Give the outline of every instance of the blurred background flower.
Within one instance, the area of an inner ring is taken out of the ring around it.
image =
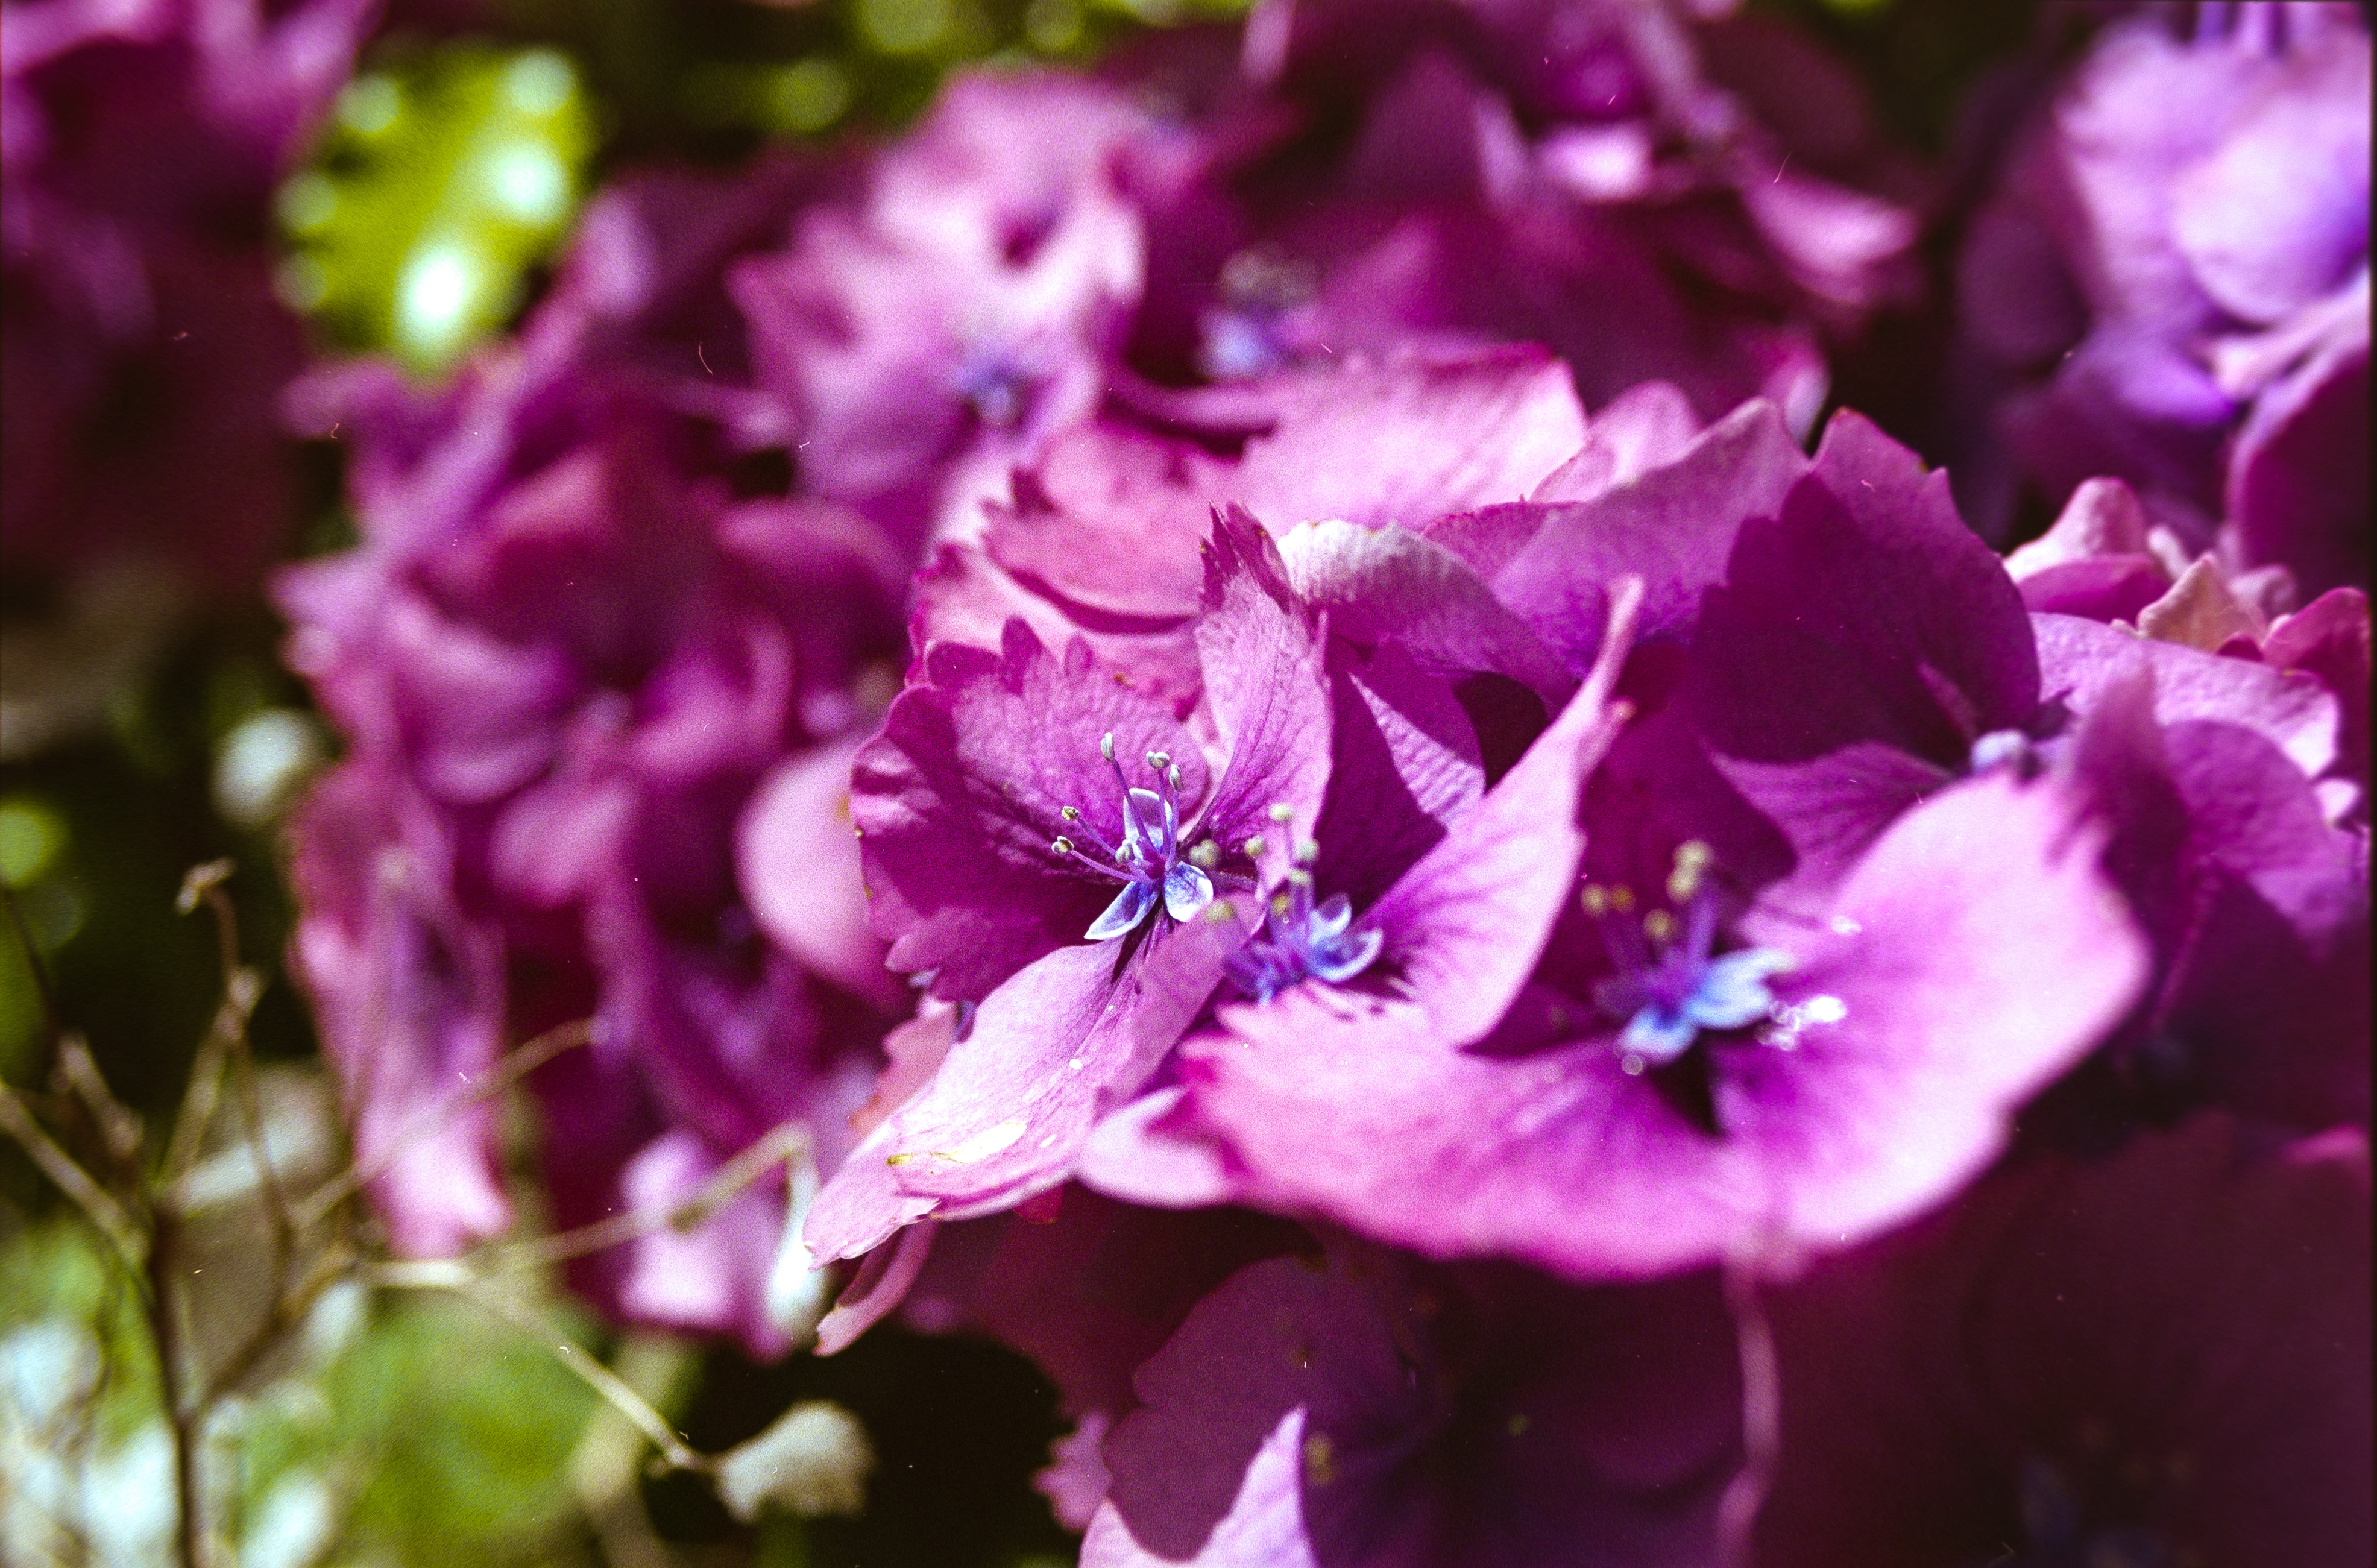
[[[1068,1187],[835,1273],[797,1240],[819,1177],[931,1073],[970,1022],[884,972],[848,827],[849,761],[900,688],[914,616],[962,622],[980,593],[1121,641],[1148,633],[1165,561],[1033,558],[981,544],[985,500],[1062,509],[1182,496],[1310,411],[1254,401],[1267,377],[1380,349],[1544,341],[1595,417],[1652,376],[1684,397],[1617,411],[1647,447],[1763,393],[1802,437],[1845,402],[1953,472],[1967,520],[2012,558],[2026,609],[2141,622],[2168,668],[2251,662],[2341,704],[2341,756],[2282,793],[2321,853],[2355,842],[2365,936],[2368,25],[2364,7],[1819,0],[10,0],[0,9],[6,338],[0,513],[0,1557],[14,1564],[1050,1566],[1069,1562],[1109,1481],[1099,1436],[1129,1417],[1131,1370],[1161,1350],[1177,1407],[1139,1416],[1107,1536],[1143,1518],[1149,1447],[1205,1393],[1177,1372],[1227,1306],[1322,1290],[1295,1251],[1296,1227],[1229,1211],[1179,1221]],[[2197,1023],[2316,1035],[2365,1116],[2366,974],[2340,958],[2275,1011],[2190,978],[2214,963],[2172,932],[2229,931],[2192,904],[2157,930],[2156,1011],[2120,1037],[2125,1063]],[[1942,1237],[1999,1226],[2021,1177],[1807,1282],[1778,1321],[1829,1354],[1826,1301],[1932,1289]],[[1502,1422],[1495,1348],[1454,1323],[1430,1353],[1481,1382],[1451,1430]],[[2197,1127],[2131,1157],[2225,1171],[2228,1143]],[[831,1358],[796,1355],[845,1284]],[[1914,1326],[1885,1346],[1918,1369],[1937,1347]],[[2299,1179],[2367,1179],[2347,1149]],[[1703,1446],[1733,1454],[1730,1393]],[[1566,1321],[1568,1292],[1509,1319]],[[1461,1275],[1491,1311],[1509,1281]]]

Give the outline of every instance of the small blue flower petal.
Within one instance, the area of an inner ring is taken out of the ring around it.
[[[1154,907],[1158,898],[1156,884],[1151,880],[1135,880],[1126,884],[1085,934],[1087,940],[1101,941],[1121,937],[1136,928]]]
[[[1623,1050],[1657,1066],[1676,1060],[1691,1044],[1701,1027],[1689,1016],[1655,1004],[1640,1008],[1630,1019],[1619,1041]]]
[[[1384,932],[1374,928],[1342,935],[1334,933],[1311,944],[1307,962],[1310,974],[1332,984],[1341,984],[1358,976],[1376,960],[1383,947]],[[1327,912],[1326,904],[1315,918],[1316,928]],[[1343,904],[1343,895],[1330,903]]]
[[[1167,912],[1176,922],[1185,922],[1195,917],[1210,904],[1213,896],[1212,884],[1204,872],[1195,865],[1183,861],[1172,865],[1163,879],[1163,898]]]
[[[1701,1028],[1738,1029],[1765,1017],[1776,1002],[1767,978],[1792,966],[1789,956],[1769,949],[1750,948],[1725,954],[1709,962],[1691,994],[1681,1003],[1681,1011]]]

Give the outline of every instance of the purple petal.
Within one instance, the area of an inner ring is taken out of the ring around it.
[[[1136,1092],[1203,1006],[1221,976],[1223,958],[1244,936],[1240,926],[1200,918],[1192,924],[1153,931],[1136,954],[1104,944],[1065,946],[1027,966],[985,999],[929,1084],[880,1125],[829,1180],[811,1211],[806,1236],[820,1258],[849,1257],[868,1251],[896,1227],[929,1215],[957,1219],[1009,1207],[1064,1180],[1097,1119]]]
[[[1273,395],[1278,423],[1270,436],[1250,440],[1229,493],[1273,530],[1283,532],[1299,522],[1338,520],[1370,528],[1392,523],[1415,530],[1448,513],[1523,497],[1583,442],[1587,425],[1566,365],[1536,348],[1509,347],[1452,356],[1404,353],[1329,373],[1282,377]]]
[[[2043,694],[2083,716],[2093,710],[2115,677],[2144,664],[2154,671],[2154,715],[2165,726],[2190,719],[2216,720],[2252,729],[2275,744],[2310,778],[2318,778],[2337,758],[2335,700],[2312,679],[2288,679],[2283,672],[2257,663],[2218,656],[2178,644],[2144,640],[2133,633],[2066,616],[2034,616]]]
[[[1943,767],[1962,767],[1981,734],[2027,726],[2038,701],[2038,668],[2019,592],[1999,560],[1963,526],[1949,497],[1945,478],[1856,415],[1843,413],[1830,425],[1810,478],[1795,488],[1777,520],[1744,528],[1723,586],[1707,598],[1690,700],[1695,719],[1721,754],[1760,761],[1804,761],[1859,742],[1880,741]]]
[[[1253,519],[1235,508],[1216,519],[1206,558],[1204,613],[1197,627],[1197,640],[1213,723],[1228,761],[1200,823],[1201,833],[1230,845],[1264,828],[1273,806],[1286,806],[1295,822],[1317,823],[1328,776],[1332,706],[1323,650],[1310,615],[1288,583],[1277,549]]]
[[[2344,283],[2355,267],[2366,265],[2369,249],[2371,51],[2366,32],[2285,54],[2252,105],[2208,157],[2179,174],[2171,189],[2171,235],[2206,293],[2231,315],[2249,322],[2275,322]]]
[[[1289,578],[1307,603],[1330,614],[1332,633],[1368,645],[1392,639],[1439,674],[1493,671],[1521,681],[1550,705],[1565,700],[1576,679],[1534,629],[1504,604],[1492,589],[1448,548],[1398,527],[1368,528],[1340,521],[1297,525],[1279,541]]]
[[[1688,397],[1672,384],[1653,380],[1635,385],[1591,415],[1583,446],[1529,495],[1528,500],[1542,505],[1590,501],[1614,486],[1629,483],[1649,470],[1678,461],[1703,428]]]
[[[1774,985],[1794,1034],[1791,1049],[1744,1039],[1711,1060],[1719,1136],[1689,1119],[1647,1076],[1628,1076],[1605,1035],[1578,1041],[1579,1004],[1532,991],[1504,1018],[1501,1034],[1467,1051],[1451,1047],[1416,1001],[1359,1001],[1305,991],[1224,1017],[1232,1035],[1190,1042],[1184,1069],[1193,1125],[1226,1151],[1241,1201],[1325,1215],[1429,1253],[1511,1253],[1581,1278],[1648,1275],[1771,1244],[1838,1245],[1918,1212],[1993,1157],[2021,1101],[2086,1052],[2127,1008],[2144,974],[2144,949],[2074,833],[2074,808],[2053,792],[1991,780],[1958,790],[1912,814],[1883,839],[1812,931],[1798,918],[1759,933],[1760,943],[1796,954],[1800,967]]]
[[[1444,681],[1419,668],[1397,643],[1386,642],[1366,661],[1334,651],[1334,748],[1329,790],[1317,829],[1311,833],[1322,851],[1314,870],[1318,882],[1365,907],[1439,840],[1484,792],[1483,762],[1470,721]]]
[[[2036,1161],[1985,1179],[1953,1210],[1815,1270],[1769,1300],[1782,1367],[1780,1473],[1757,1534],[1760,1560],[1786,1568],[1898,1568],[2064,1544],[2026,1539],[2020,1504],[2024,1469],[2052,1466],[2082,1511],[2081,1530],[2146,1529],[2173,1561],[2287,1562],[2310,1568],[2348,1568],[2371,1557],[2368,1154],[2357,1132],[2258,1155],[2235,1123],[2206,1117],[2169,1133],[2150,1133],[2106,1161]],[[2162,1462],[2183,1454],[2185,1482],[2162,1482]]]
[[[866,887],[851,811],[850,768],[858,746],[853,740],[789,760],[759,785],[745,810],[737,833],[738,882],[754,916],[771,940],[807,967],[889,1011],[899,1002],[898,985],[884,965],[884,946],[867,928]]]
[[[1624,714],[1611,705],[1610,690],[1631,646],[1633,610],[1639,590],[1621,583],[1601,662],[1559,719],[1449,835],[1380,899],[1364,922],[1387,935],[1386,957],[1445,1044],[1459,1046],[1490,1030],[1535,963],[1571,888],[1585,842],[1580,817],[1583,784],[1606,755]]]
[[[1494,531],[1524,518],[1529,541],[1489,572],[1495,593],[1555,648],[1571,671],[1582,673],[1601,646],[1608,586],[1621,576],[1639,576],[1645,585],[1641,634],[1647,640],[1686,638],[1698,618],[1702,595],[1723,578],[1738,531],[1749,520],[1773,515],[1809,465],[1772,405],[1758,401],[1746,406],[1694,439],[1680,457],[1584,502],[1495,509],[1471,524],[1456,520],[1443,536],[1456,550],[1463,533]]]
[[[2227,503],[2251,561],[2284,563],[2310,591],[2369,582],[2370,500],[2368,316],[2366,305],[2351,314],[2351,329],[2259,397],[2237,437],[2228,474]]]
[[[893,701],[881,734],[858,752],[851,802],[872,898],[870,922],[890,942],[893,968],[938,971],[935,990],[945,997],[977,997],[1049,950],[1077,942],[1113,894],[1113,883],[1069,874],[1049,845],[1069,830],[1060,808],[1074,805],[1108,843],[1119,843],[1125,828],[1117,789],[1099,749],[1103,736],[1113,734],[1118,757],[1165,751],[1184,770],[1184,796],[1193,800],[1206,793],[1203,754],[1165,707],[1096,671],[1085,644],[1076,643],[1059,659],[1018,621],[1009,623],[1001,654],[945,643],[926,652],[922,678]]]

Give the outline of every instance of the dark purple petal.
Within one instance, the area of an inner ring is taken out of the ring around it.
[[[2093,1165],[2039,1160],[1988,1178],[1952,1210],[1851,1255],[1826,1262],[1770,1302],[1783,1372],[1781,1470],[1759,1527],[1760,1560],[1789,1568],[1946,1568],[2012,1551],[2076,1561],[2094,1545],[2110,1554],[2123,1530],[2168,1562],[2285,1562],[2332,1568],[2364,1562],[2371,1553],[2368,1154],[2359,1134],[2338,1134],[2262,1154],[2225,1119],[2205,1118]]]
[[[1366,908],[1475,803],[1484,789],[1484,763],[1469,719],[1444,681],[1419,667],[1397,642],[1385,642],[1366,659],[1348,655],[1335,658],[1333,745],[1329,792],[1313,837],[1321,848],[1313,874],[1321,889],[1347,895],[1357,908]]]
[[[1695,719],[1720,754],[1762,762],[1804,762],[1860,742],[1880,742],[1947,769],[1962,769],[1981,735],[2029,725],[2039,698],[2038,665],[2020,594],[2001,563],[1962,524],[1948,496],[1946,479],[1852,413],[1835,415],[1809,478],[1795,487],[1777,518],[1744,528],[1723,585],[1706,600],[1690,701]]]
[[[1200,1304],[1137,1380],[1145,1407],[1123,1419],[1107,1442],[1112,1486],[1084,1544],[1084,1563],[1138,1568],[1170,1562],[1330,1564],[1351,1568],[1544,1568],[1574,1562],[1580,1542],[1631,1563],[1704,1562],[1713,1546],[1714,1504],[1737,1447],[1738,1401],[1729,1335],[1714,1282],[1704,1275],[1643,1290],[1576,1292],[1514,1270],[1434,1271],[1348,1245],[1320,1260],[1275,1260],[1241,1271]]]
[[[1457,552],[1474,536],[1513,533],[1527,542],[1484,571],[1502,602],[1549,642],[1573,673],[1582,674],[1601,646],[1611,584],[1623,576],[1638,577],[1645,585],[1640,635],[1646,641],[1689,639],[1698,617],[1703,593],[1723,579],[1739,531],[1752,520],[1774,515],[1809,465],[1772,404],[1749,404],[1696,437],[1672,461],[1647,469],[1585,501],[1494,509],[1473,520],[1455,519],[1434,535]]]
[[[2348,331],[2264,394],[2237,435],[2226,500],[2251,561],[2287,564],[2309,590],[2368,583],[2370,569],[2370,497],[2368,310],[2364,294]]]

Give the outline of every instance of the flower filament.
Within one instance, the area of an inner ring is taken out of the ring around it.
[[[1121,937],[1138,928],[1160,904],[1172,920],[1182,923],[1198,916],[1212,899],[1213,888],[1207,870],[1219,855],[1207,842],[1187,849],[1181,843],[1178,799],[1182,773],[1165,752],[1151,751],[1144,758],[1158,784],[1153,790],[1130,785],[1117,760],[1112,733],[1102,738],[1101,752],[1122,792],[1122,843],[1111,844],[1086,821],[1079,808],[1068,804],[1060,812],[1070,832],[1053,840],[1052,852],[1076,862],[1102,879],[1121,882],[1121,891],[1086,931],[1086,939],[1097,942]],[[1097,853],[1083,850],[1081,841],[1086,841]]]

